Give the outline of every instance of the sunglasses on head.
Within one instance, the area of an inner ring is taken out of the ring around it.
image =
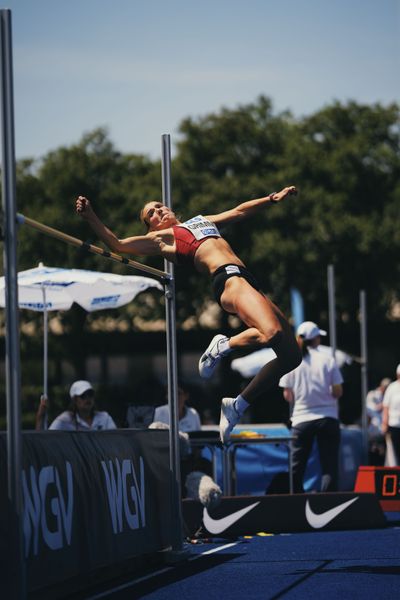
[[[79,396],[81,398],[86,398],[93,397],[94,395],[94,390],[90,389],[89,389]]]

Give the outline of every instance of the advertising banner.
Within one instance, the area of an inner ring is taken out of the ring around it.
[[[27,432],[23,434],[23,465],[22,480],[24,547],[27,563],[28,589],[32,590],[55,584],[72,577],[134,557],[156,552],[169,546],[170,533],[168,528],[171,521],[168,432],[159,430],[112,430],[97,432],[65,432],[59,431]],[[5,553],[10,540],[9,516],[7,494],[7,457],[6,434],[0,434],[0,491],[1,499],[0,522],[0,547]]]

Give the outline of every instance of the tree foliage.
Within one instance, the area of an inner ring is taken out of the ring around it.
[[[327,310],[326,274],[327,264],[334,264],[336,273],[338,310],[345,316],[355,319],[358,308],[359,288],[368,290],[370,316],[382,318],[389,310],[398,293],[399,259],[399,229],[397,223],[400,203],[399,190],[399,106],[365,106],[351,102],[346,105],[335,103],[309,117],[295,121],[290,114],[273,115],[268,99],[260,98],[256,103],[233,111],[223,110],[220,115],[211,115],[195,122],[188,118],[181,126],[182,141],[179,145],[175,168],[180,203],[187,197],[188,213],[220,210],[244,199],[257,196],[290,184],[298,185],[300,193],[296,200],[268,208],[256,216],[249,225],[238,224],[225,233],[239,254],[263,282],[266,290],[289,311],[289,288],[294,285],[304,294],[307,315],[317,319]],[[199,285],[198,304],[202,298]]]
[[[180,124],[180,136],[172,167],[173,207],[182,218],[221,211],[244,200],[260,196],[292,184],[300,188],[299,196],[277,206],[268,206],[247,222],[226,227],[224,234],[242,259],[262,282],[264,289],[289,313],[289,290],[293,285],[303,293],[307,317],[318,320],[327,312],[326,268],[329,263],[335,265],[338,311],[349,319],[357,317],[359,289],[365,289],[368,293],[370,317],[385,319],[398,296],[400,237],[398,223],[400,193],[399,106],[365,105],[335,102],[310,116],[296,119],[288,112],[275,115],[269,98],[260,97],[253,103],[195,119],[187,118]],[[121,237],[143,232],[137,216],[144,202],[161,197],[161,165],[144,156],[122,154],[115,149],[105,129],[98,129],[86,135],[74,146],[54,150],[40,160],[25,160],[18,163],[17,182],[18,211],[82,239],[93,239],[86,223],[75,216],[74,198],[81,193],[89,197],[100,217]],[[100,263],[98,258],[81,254],[74,248],[31,231],[21,230],[19,238],[19,269],[31,268],[40,260],[49,265],[126,272],[118,265]],[[211,289],[199,274],[177,270],[177,305],[180,324],[191,317],[195,325],[211,296]],[[121,318],[130,321],[135,314],[149,320],[162,316],[162,301],[150,302],[143,300],[121,310]],[[145,259],[147,263],[163,268],[161,259]],[[67,329],[73,316],[66,313],[64,319]],[[91,321],[103,317],[100,313],[90,317]]]

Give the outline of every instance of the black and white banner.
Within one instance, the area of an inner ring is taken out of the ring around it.
[[[368,529],[384,527],[387,523],[377,498],[372,494],[345,492],[331,493],[299,494],[284,494],[280,495],[224,497],[218,506],[211,512],[194,500],[183,500],[183,517],[186,533],[190,536],[201,530],[204,535],[230,538],[245,535],[253,535],[260,531],[273,533],[304,532],[327,530]]]
[[[129,558],[159,551],[169,546],[171,516],[168,432],[155,430],[118,430],[99,432],[65,432],[55,431],[23,433],[23,467],[22,480],[24,547],[28,570],[28,589],[38,589]],[[6,434],[0,434],[0,492],[1,496],[0,527],[0,545],[4,550],[10,542],[10,514],[7,503],[7,457]]]

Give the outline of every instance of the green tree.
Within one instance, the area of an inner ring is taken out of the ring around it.
[[[399,107],[395,105],[384,107],[379,105],[365,106],[351,102],[346,105],[336,103],[298,123],[296,144],[292,144],[287,157],[291,174],[301,191],[298,202],[288,216],[295,218],[291,225],[291,235],[295,249],[284,276],[284,280],[293,280],[295,285],[304,291],[311,314],[317,314],[326,303],[326,264],[335,264],[337,284],[337,301],[339,310],[354,319],[358,309],[358,289],[368,290],[370,318],[383,318],[388,311],[399,274],[399,233],[394,216],[399,210],[400,155],[399,150]]]
[[[372,324],[383,325],[392,316],[394,303],[399,303],[400,247],[400,151],[399,105],[366,105],[335,102],[309,116],[297,119],[287,112],[275,115],[270,99],[261,96],[252,103],[210,114],[198,119],[188,118],[182,121],[176,155],[172,165],[172,192],[174,211],[184,219],[199,213],[210,214],[224,210],[247,199],[261,196],[293,183],[300,189],[299,196],[279,205],[269,205],[247,222],[226,227],[223,233],[241,258],[261,282],[264,290],[289,314],[291,285],[299,288],[305,300],[306,317],[323,323],[327,317],[327,264],[335,265],[338,313],[355,325],[357,317],[359,289],[366,289],[368,296],[368,312]],[[94,237],[86,223],[75,215],[74,200],[78,194],[89,196],[99,216],[121,237],[144,232],[137,216],[144,203],[161,197],[161,164],[142,155],[124,154],[117,151],[103,128],[85,134],[74,146],[57,148],[42,158],[20,161],[17,166],[17,199],[19,212],[74,236],[101,245]],[[82,367],[86,353],[86,334],[108,315],[125,328],[136,327],[135,323],[163,318],[163,298],[150,293],[140,295],[131,306],[121,308],[118,313],[102,311],[88,315],[77,306],[61,316],[63,329],[68,335],[59,340],[50,335],[50,353],[71,357],[78,374],[83,375]],[[71,267],[127,273],[125,267],[82,252],[21,226],[18,247],[19,270],[31,268],[41,261],[50,266]],[[201,328],[201,318],[212,297],[211,286],[202,275],[176,268],[176,278],[178,327],[184,324]],[[42,314],[21,311],[19,318],[41,332]],[[22,336],[22,349],[29,358],[38,352],[38,341]],[[34,361],[25,362],[26,380],[33,384],[32,377],[39,370]],[[146,257],[143,262],[162,268],[162,259]],[[29,393],[36,403],[37,388]],[[225,314],[223,325],[229,325]],[[109,350],[108,341],[102,344]]]
[[[292,126],[292,119],[289,112],[274,116],[270,99],[261,96],[256,102],[233,110],[223,109],[219,115],[212,114],[195,121],[190,118],[183,121],[180,127],[181,136],[176,159],[173,166],[174,197],[176,209],[184,216],[202,213],[210,214],[224,210],[247,199],[262,196],[289,182],[281,176],[280,169],[281,157],[288,143]],[[224,230],[224,234],[232,243],[239,255],[266,284],[266,291],[272,290],[265,276],[270,270],[264,254],[254,247],[256,231],[266,228],[270,213],[266,211],[256,217],[246,226],[242,224],[232,225]],[[197,316],[201,314],[205,304],[211,297],[211,289],[198,276],[186,274],[178,293],[182,318],[194,309]],[[190,289],[196,290],[191,304],[186,301]]]
[[[48,154],[40,161],[25,161],[18,165],[17,189],[18,211],[34,219],[81,239],[101,245],[93,236],[87,224],[75,214],[74,202],[79,193],[88,196],[101,216],[122,236],[139,232],[141,225],[136,217],[144,196],[150,199],[157,197],[160,184],[160,176],[154,163],[142,156],[124,155],[115,150],[104,129],[99,129],[84,136],[78,144],[68,148],[60,148]],[[27,227],[20,227],[18,250],[18,270],[35,267],[40,261],[49,266],[86,269],[127,274],[126,267],[83,252],[75,247],[60,242]],[[89,314],[75,305],[71,310],[59,313],[63,329],[68,335],[66,343],[70,343],[71,353],[78,373],[84,374],[82,368],[85,351],[84,337],[80,343],[82,332],[95,321],[110,316],[116,319],[115,310]],[[162,312],[162,302],[146,301],[152,294],[143,294],[135,304],[135,310],[144,318],[150,319]],[[42,326],[42,315],[23,310],[20,321],[31,321],[39,332]],[[132,308],[128,307],[118,312],[118,319],[125,322],[127,327],[131,326]]]
[[[257,102],[231,111],[224,109],[220,115],[210,115],[195,122],[189,118],[182,123],[180,143],[174,169],[177,192],[177,206],[185,208],[185,214],[206,213],[222,210],[240,201],[263,194],[289,184],[296,184],[300,190],[298,198],[278,206],[268,207],[247,225],[239,224],[231,227],[225,232],[242,258],[262,281],[265,288],[285,310],[289,311],[289,290],[292,285],[301,290],[305,298],[307,314],[317,320],[327,314],[326,268],[331,262],[336,268],[338,309],[341,313],[355,319],[358,308],[358,290],[363,287],[368,292],[371,317],[383,318],[397,294],[395,290],[399,272],[399,233],[395,215],[399,213],[399,108],[396,104],[386,107],[336,103],[307,118],[296,120],[287,112],[274,117],[269,100],[261,97]],[[201,311],[205,298],[198,277],[185,278],[185,298],[192,285],[197,289],[196,311]]]
[[[268,206],[246,224],[240,223],[226,228],[223,232],[239,255],[261,281],[265,290],[289,313],[290,307],[290,286],[300,289],[305,299],[307,315],[316,319],[325,318],[327,310],[326,270],[329,263],[335,264],[338,310],[354,320],[358,307],[358,292],[361,287],[368,291],[370,315],[374,318],[383,319],[398,298],[399,255],[400,235],[398,225],[400,185],[399,126],[399,107],[336,102],[308,117],[296,119],[288,112],[275,114],[269,99],[261,96],[255,102],[196,119],[188,118],[181,123],[176,155],[172,167],[173,208],[181,218],[221,211],[244,200],[262,195],[289,184],[299,186],[300,195],[278,206]],[[116,150],[103,128],[84,135],[78,144],[51,152],[40,161],[23,161],[18,166],[18,209],[30,216],[80,238],[94,241],[86,223],[78,219],[74,212],[74,198],[80,193],[88,196],[102,219],[121,237],[144,232],[137,216],[144,203],[161,197],[161,164],[140,155],[124,155]],[[22,228],[19,246],[19,267],[28,268],[40,260],[61,266],[127,272],[120,265],[98,263],[99,259]],[[177,302],[179,324],[190,318],[194,326],[212,297],[211,288],[199,274],[177,270]],[[130,323],[136,313],[149,320],[163,315],[161,302],[140,302],[121,310],[120,317]],[[162,268],[161,259],[145,257],[145,262]],[[66,329],[72,316],[65,314]],[[104,315],[93,315],[90,322]]]

